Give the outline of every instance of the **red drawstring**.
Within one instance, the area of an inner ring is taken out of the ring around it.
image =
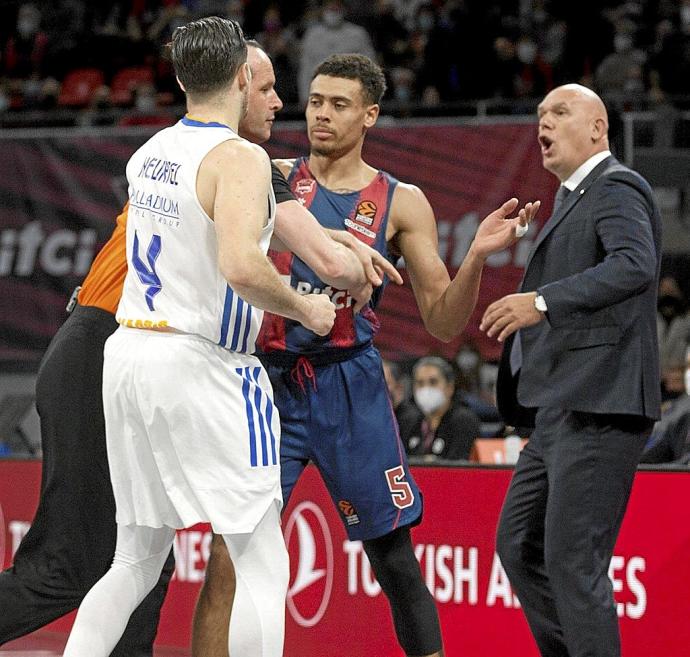
[[[309,359],[304,356],[300,356],[291,370],[291,377],[292,381],[299,385],[303,393],[306,394],[306,389],[304,377],[310,381],[314,390],[317,391],[317,383],[314,369]]]

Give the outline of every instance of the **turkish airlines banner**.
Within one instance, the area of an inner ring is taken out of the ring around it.
[[[115,218],[128,196],[124,165],[135,149],[153,133],[149,129],[105,130],[83,132],[56,130],[39,137],[2,138],[0,153],[0,303],[0,363],[11,361],[37,362],[55,331],[65,319],[65,306],[74,287],[82,281],[96,253],[112,232]],[[487,359],[498,357],[498,344],[486,340],[478,330],[478,320],[489,301],[516,290],[529,247],[550,209],[555,179],[542,169],[534,125],[422,125],[399,123],[374,129],[367,138],[364,156],[370,164],[384,169],[404,181],[418,185],[427,195],[437,215],[441,255],[452,274],[458,269],[468,249],[480,219],[514,195],[524,202],[538,198],[545,202],[535,227],[512,249],[495,255],[487,262],[478,307],[465,336],[445,345],[431,338],[421,324],[409,282],[403,287],[390,286],[380,307],[382,325],[377,344],[388,357],[419,356],[435,351],[452,357],[462,339],[475,339]],[[308,145],[302,129],[277,129],[268,150],[272,156],[293,157],[307,153]]]
[[[522,613],[494,549],[494,532],[503,497],[511,476],[511,470],[477,467],[412,467],[425,499],[424,522],[412,531],[415,551],[427,584],[438,603],[447,655],[539,657]],[[285,657],[403,657],[396,643],[386,603],[359,542],[350,542],[316,470],[308,467],[284,516],[284,532],[291,558]],[[638,472],[629,507],[610,567],[626,657],[685,657],[690,640],[690,597],[686,594],[690,575],[690,512],[685,502],[690,496],[690,472]],[[208,556],[211,535],[207,526],[197,526],[176,534],[176,571],[163,611],[158,638],[159,645],[189,646],[192,613]],[[40,475],[40,463],[0,461],[0,551],[6,568],[24,533],[28,530],[37,499]],[[68,631],[72,615],[53,624],[50,629]]]

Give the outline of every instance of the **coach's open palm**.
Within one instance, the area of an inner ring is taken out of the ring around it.
[[[309,294],[304,298],[310,303],[310,310],[306,313],[304,318],[301,322],[306,328],[321,336],[327,335],[332,329],[336,316],[335,307],[330,298],[324,294]]]
[[[517,240],[519,227],[527,227],[538,211],[541,201],[530,202],[520,209],[516,217],[510,218],[508,217],[518,207],[518,199],[512,198],[506,202],[499,208],[487,216],[480,224],[474,239],[473,248],[476,254],[482,257],[486,257],[509,247]]]

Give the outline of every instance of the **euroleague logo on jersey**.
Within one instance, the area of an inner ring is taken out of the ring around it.
[[[287,607],[294,621],[302,627],[312,627],[320,621],[328,606],[333,588],[334,570],[334,550],[328,523],[321,509],[312,501],[303,501],[294,508],[285,525],[285,540],[290,556],[290,583],[287,596]]]
[[[355,212],[355,220],[369,226],[373,224],[376,215],[377,207],[373,201],[364,200],[359,203]]]

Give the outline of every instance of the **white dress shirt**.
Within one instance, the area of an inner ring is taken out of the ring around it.
[[[570,191],[575,190],[580,184],[595,167],[612,154],[609,150],[604,150],[592,156],[576,169],[570,177],[561,183]]]

